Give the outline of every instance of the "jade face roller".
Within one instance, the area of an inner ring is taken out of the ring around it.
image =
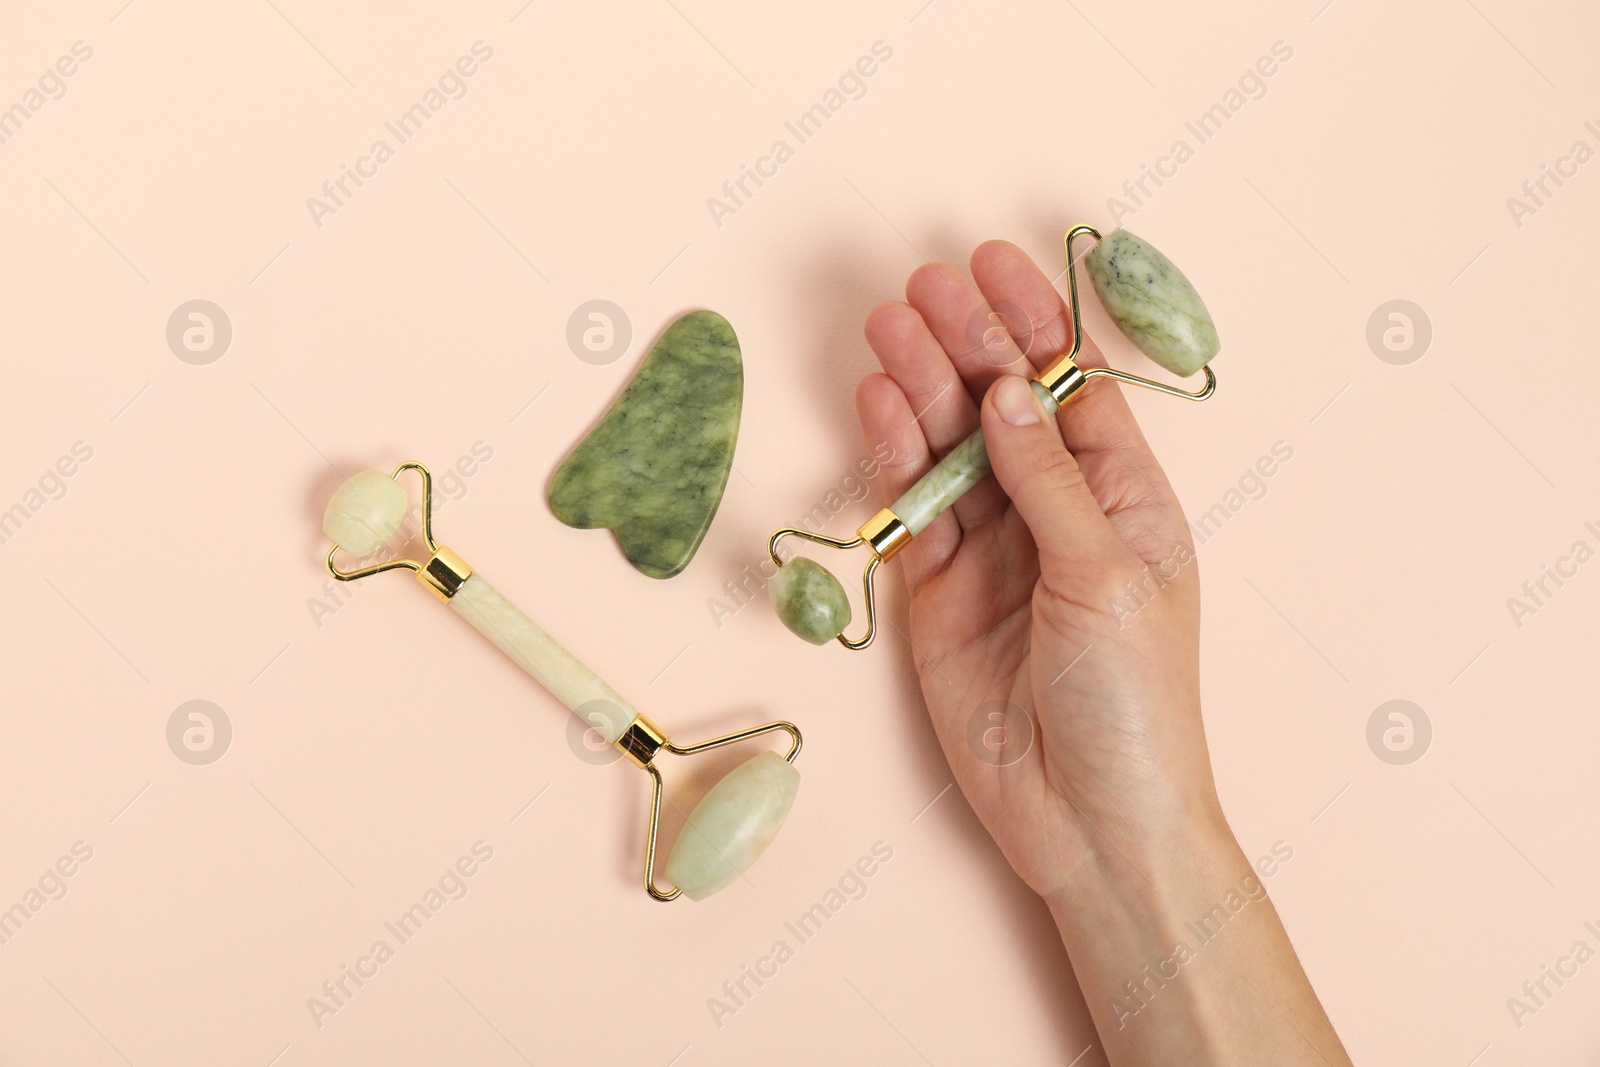
[[[1216,378],[1208,364],[1220,348],[1212,319],[1192,284],[1160,251],[1124,229],[1115,230],[1103,238],[1091,225],[1077,225],[1064,235],[1072,334],[1071,349],[1032,379],[1032,388],[1050,414],[1078,395],[1093,378],[1103,377],[1195,401],[1205,400],[1215,392]],[[853,539],[841,540],[791,526],[778,529],[770,536],[767,552],[778,569],[768,586],[776,612],[787,627],[804,639],[820,645],[834,638],[852,651],[867,648],[876,634],[873,574],[991,470],[981,427],[954,449],[897,500],[863,524]],[[1204,370],[1205,384],[1194,393],[1109,368],[1080,368],[1075,362],[1083,341],[1072,244],[1076,236],[1092,236],[1096,243],[1085,259],[1093,286],[1111,320],[1151,361],[1184,378]],[[862,578],[867,630],[856,640],[842,634],[850,621],[850,604],[842,586],[825,568],[801,556],[785,564],[777,555],[780,541],[791,536],[845,551],[865,545],[869,552]]]
[[[760,856],[777,832],[794,802],[800,777],[792,764],[802,748],[801,733],[791,722],[777,721],[687,746],[672,744],[667,735],[516,607],[450,549],[436,544],[431,527],[431,474],[423,464],[408,461],[389,474],[372,469],[355,475],[336,491],[325,510],[323,528],[334,543],[326,557],[327,571],[340,581],[352,581],[392,569],[409,569],[428,588],[652,778],[653,787],[643,885],[654,900],[671,901],[681,894],[697,901],[731,884]],[[663,783],[654,759],[662,751],[686,757],[781,729],[792,741],[786,756],[768,750],[736,767],[712,787],[689,815],[666,864],[666,875],[676,888],[666,891],[656,886],[654,872]],[[398,536],[407,521],[408,495],[397,479],[405,470],[417,471],[422,481],[422,535],[431,556],[425,561],[390,559],[350,571],[340,570],[334,559],[341,550],[358,557],[372,555]]]

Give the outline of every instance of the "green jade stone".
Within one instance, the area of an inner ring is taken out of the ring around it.
[[[668,328],[610,410],[554,474],[547,499],[559,521],[576,528],[610,528],[629,561],[645,575],[666,580],[680,573],[692,560],[721,501],[729,475],[742,408],[743,374],[740,345],[730,324],[718,313],[703,309],[682,316]]]
[[[838,636],[849,624],[853,614],[845,591],[832,574],[820,565],[805,557],[796,557],[780,567],[768,584],[768,589],[774,608],[782,622],[796,635],[813,644],[822,645]]]
[[[1213,320],[1192,284],[1164,254],[1126,229],[1118,229],[1105,236],[1084,259],[1094,289],[1111,320],[1151,360],[1176,375],[1187,377],[1200,371],[1219,351],[1220,344]]]

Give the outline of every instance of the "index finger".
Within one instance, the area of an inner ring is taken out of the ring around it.
[[[1170,549],[1170,540],[1188,527],[1176,497],[1120,389],[1106,382],[1089,384],[1057,415],[1065,445],[1077,459],[1096,496],[1126,541],[1138,551]],[[972,254],[971,269],[975,282],[1014,338],[1027,338],[1028,358],[1042,369],[1071,349],[1072,323],[1066,303],[1051,281],[1024,251],[1010,242],[995,240],[980,245]],[[1086,337],[1075,362],[1084,367],[1107,366],[1103,356]],[[1153,504],[1159,529],[1145,523]],[[1118,520],[1117,512],[1145,512],[1137,521],[1131,515]]]

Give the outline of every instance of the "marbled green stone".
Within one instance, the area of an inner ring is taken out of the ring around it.
[[[719,314],[704,309],[683,316],[669,327],[605,417],[557,470],[549,489],[549,503],[557,518],[571,527],[612,529],[629,561],[646,576],[667,579],[681,572],[693,558],[720,503],[730,471],[742,407],[743,373],[740,346],[731,325]]]
[[[941,513],[972,488],[992,470],[982,429],[978,428],[891,504],[891,509],[905,524],[913,536],[920,533]],[[1029,383],[1045,411],[1052,414],[1058,410],[1058,404],[1045,387],[1036,381]]]
[[[1217,353],[1221,345],[1212,319],[1192,284],[1164,254],[1128,231],[1120,228],[1105,236],[1084,259],[1094,288],[1105,310],[1122,332],[1154,362],[1173,373],[1185,377],[1199,372]]]
[[[851,623],[852,611],[844,589],[829,571],[808,558],[796,557],[782,566],[768,584],[769,595],[780,620],[795,634],[812,644],[823,645],[837,637]]]
[[[992,469],[980,427],[942,459],[891,505],[891,509],[905,524],[913,536],[922,532],[935,518],[986,476]]]

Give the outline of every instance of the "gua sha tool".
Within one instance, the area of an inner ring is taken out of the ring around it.
[[[651,777],[653,788],[643,882],[652,899],[670,902],[681,894],[698,901],[733,883],[771,843],[794,802],[800,778],[793,765],[803,743],[799,729],[787,721],[777,721],[687,746],[675,745],[657,725],[633,709],[628,702],[507,599],[453,551],[434,542],[431,521],[431,474],[423,464],[407,461],[387,475],[377,469],[360,472],[340,487],[328,504],[322,526],[334,543],[326,557],[327,570],[339,581],[352,581],[392,569],[410,569],[416,578]],[[666,876],[675,887],[664,891],[655,883],[655,861],[663,785],[655,760],[661,751],[686,756],[734,744],[773,731],[785,731],[793,740],[785,756],[768,750],[737,766],[710,789],[689,815],[666,864]],[[419,473],[422,484],[422,535],[431,556],[424,562],[396,557],[346,572],[334,560],[341,550],[360,558],[382,550],[407,525],[408,495],[397,479],[407,469]]]
[[[547,497],[553,513],[566,525],[578,528],[610,527],[631,564],[648,577],[669,579],[686,568],[703,540],[725,491],[738,432],[744,391],[741,348],[729,321],[713,311],[702,310],[683,315],[669,327],[606,416],[556,471]]]
[[[1123,228],[1104,237],[1092,226],[1078,224],[1064,235],[1072,341],[1069,351],[1032,379],[1032,387],[1047,411],[1053,414],[1099,376],[1194,401],[1203,401],[1214,393],[1217,379],[1208,364],[1221,347],[1211,318],[1193,285],[1161,252]],[[873,578],[878,567],[904,549],[913,538],[992,470],[980,427],[887,508],[881,509],[847,541],[792,527],[779,528],[769,537],[768,553],[778,570],[768,586],[775,609],[783,623],[799,636],[819,646],[834,638],[851,650],[863,650],[875,639],[876,619]],[[1108,368],[1080,368],[1075,361],[1082,344],[1081,316],[1071,243],[1078,236],[1093,236],[1096,246],[1084,257],[1092,284],[1108,316],[1127,337],[1157,365],[1183,378],[1204,370],[1205,385],[1192,392]],[[862,637],[849,639],[842,632],[851,622],[850,604],[842,586],[823,566],[801,556],[783,564],[777,552],[781,540],[791,536],[841,550],[866,546],[870,554],[861,576],[867,624]]]

